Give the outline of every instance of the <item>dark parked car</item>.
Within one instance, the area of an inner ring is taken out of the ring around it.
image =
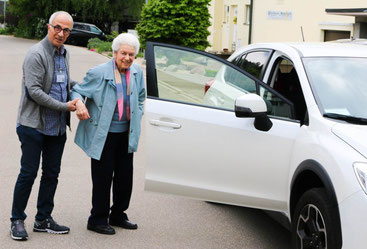
[[[88,42],[89,39],[94,38],[98,38],[102,40],[106,39],[105,38],[105,34],[96,26],[92,24],[78,22],[74,22],[73,28],[68,39],[66,43],[68,44],[86,46]]]

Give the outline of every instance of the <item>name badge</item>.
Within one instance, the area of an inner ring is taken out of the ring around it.
[[[64,83],[65,81],[65,75],[63,71],[58,71],[56,77],[56,82],[59,83]]]

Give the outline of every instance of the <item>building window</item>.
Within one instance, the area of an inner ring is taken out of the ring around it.
[[[245,5],[245,11],[244,9],[245,13],[244,24],[248,25],[250,22],[250,5]]]
[[[346,31],[328,30],[324,30],[324,41],[331,41],[341,39],[350,39],[351,34],[350,31]]]
[[[230,9],[229,7],[231,6],[225,5],[224,8],[223,19],[223,23],[227,23],[228,22],[229,14],[229,9]]]

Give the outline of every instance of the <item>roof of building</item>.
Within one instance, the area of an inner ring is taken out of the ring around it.
[[[325,9],[326,13],[336,15],[354,16],[367,16],[367,8],[341,8],[339,9]]]

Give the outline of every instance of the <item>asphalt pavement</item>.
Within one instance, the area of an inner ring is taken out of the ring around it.
[[[72,121],[72,131],[67,132],[68,139],[66,144],[58,187],[55,198],[55,205],[53,216],[58,223],[66,225],[72,229],[69,235],[53,235],[45,233],[36,233],[32,231],[35,214],[40,175],[40,171],[33,187],[26,211],[28,217],[25,222],[29,235],[29,240],[24,242],[15,241],[10,238],[10,218],[13,190],[19,170],[20,152],[20,145],[15,130],[17,112],[20,95],[23,59],[28,50],[36,41],[0,35],[0,190],[0,249],[25,248],[37,249],[50,248],[58,249],[64,248],[99,248],[174,249],[290,249],[290,233],[280,225],[267,216],[264,212],[253,209],[225,205],[213,204],[202,201],[144,191],[144,172],[146,164],[144,142],[145,137],[143,128],[139,149],[134,158],[134,188],[130,207],[127,212],[131,220],[139,224],[138,230],[126,230],[117,228],[115,235],[102,235],[86,230],[87,220],[91,206],[91,193],[90,160],[79,147],[74,144],[73,140],[78,121],[74,114]],[[71,77],[80,82],[89,68],[104,62],[108,61],[108,57],[89,51],[85,48],[66,45],[71,54]]]

